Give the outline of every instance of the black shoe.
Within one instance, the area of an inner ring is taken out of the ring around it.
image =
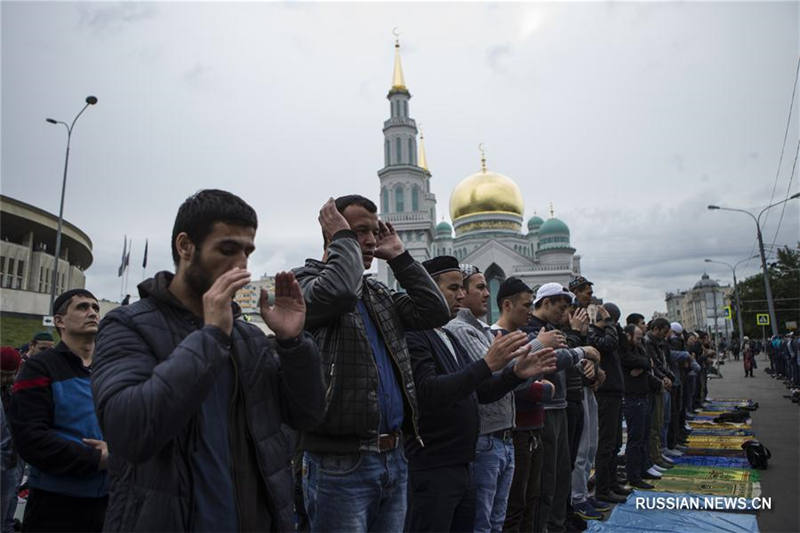
[[[613,487],[612,492],[613,492],[622,496],[626,496],[630,495],[633,491],[632,490],[620,485]]]
[[[623,476],[616,476],[616,479],[617,485],[623,485],[627,482],[627,478]]]
[[[653,475],[648,472],[646,472],[642,474],[642,479],[652,480],[656,480],[661,479],[660,477],[656,476]]]
[[[586,521],[574,512],[569,514],[565,522],[565,526],[568,531],[584,531],[589,527]]]
[[[611,503],[623,503],[627,501],[627,497],[617,494],[612,491],[608,492],[609,493],[604,493],[596,494],[595,498],[599,500]]]
[[[649,490],[654,488],[654,485],[649,484],[642,480],[638,480],[630,483],[631,486],[640,489]]]

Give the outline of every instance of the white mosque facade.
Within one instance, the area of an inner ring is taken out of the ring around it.
[[[427,166],[423,138],[409,114],[410,93],[406,88],[399,55],[399,46],[396,42],[392,85],[387,97],[390,103],[390,118],[384,122],[384,167],[377,172],[380,181],[379,206],[380,217],[393,225],[413,257],[421,261],[440,255],[453,255],[461,262],[477,266],[485,275],[492,295],[488,321],[497,320],[496,294],[500,283],[507,277],[516,276],[533,288],[547,282],[558,282],[566,286],[569,281],[580,274],[580,257],[570,243],[570,230],[564,222],[554,217],[551,206],[550,219],[544,220],[535,214],[524,224],[524,203],[520,189],[512,179],[487,168],[485,157],[482,157],[480,170],[462,180],[451,192],[449,213],[452,225],[443,220],[437,224],[436,197],[430,190],[431,173]],[[379,262],[378,278],[392,287],[397,286],[391,272],[384,262]]]

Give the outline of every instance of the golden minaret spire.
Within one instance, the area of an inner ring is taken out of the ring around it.
[[[407,91],[404,79],[399,50],[400,47],[399,42],[399,32],[397,26],[391,31],[395,37],[395,54],[392,84],[392,90],[400,90]]]
[[[417,161],[419,167],[424,169],[429,170],[426,158],[425,150],[424,145],[424,136],[421,123],[418,127],[420,134],[419,144],[418,149],[418,157]]]

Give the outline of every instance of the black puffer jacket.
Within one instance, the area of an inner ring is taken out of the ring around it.
[[[360,296],[384,341],[403,393],[405,408],[403,429],[408,436],[418,437],[416,392],[405,334],[408,330],[423,330],[441,326],[450,320],[449,309],[439,289],[422,265],[405,252],[387,263],[401,287],[408,292],[394,292],[377,280],[364,276],[362,253],[354,232],[342,229],[333,237],[327,251],[327,262],[307,259],[305,266],[293,270],[307,303],[306,328],[315,338],[320,348],[323,380],[326,388],[324,419],[320,426],[301,435],[301,449],[319,453],[348,453],[366,449],[377,449],[380,420],[378,400],[378,371],[364,325],[356,305]]]
[[[604,382],[597,390],[597,394],[602,395],[622,396],[624,392],[624,382],[623,378],[619,352],[619,338],[621,333],[616,324],[603,327],[594,325],[590,325],[587,337],[589,344],[600,350],[601,356],[600,366],[606,374],[606,378]]]
[[[651,379],[656,379],[651,375],[650,370],[651,366],[650,359],[645,351],[643,346],[626,342],[621,348],[620,353],[624,376],[625,397],[640,397],[647,396],[651,390]],[[633,376],[630,371],[637,369],[643,371],[637,376]]]
[[[281,428],[284,423],[298,430],[315,426],[321,418],[324,392],[319,374],[319,355],[313,340],[307,335],[298,343],[286,349],[265,336],[257,327],[237,318],[230,338],[215,326],[202,326],[201,321],[185,308],[166,290],[173,275],[163,271],[139,286],[141,301],[112,310],[101,323],[93,366],[92,385],[98,419],[109,447],[111,487],[104,531],[192,531],[193,477],[191,457],[201,430],[198,413],[222,365],[234,363],[243,402],[240,418],[229,420],[233,456],[237,435],[247,435],[260,474],[259,489],[266,489],[266,508],[258,516],[268,515],[273,530],[293,530],[293,480],[290,468],[291,448],[287,432]]]

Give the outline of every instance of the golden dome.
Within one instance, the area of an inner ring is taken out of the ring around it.
[[[450,200],[450,214],[453,221],[460,217],[481,213],[507,213],[522,216],[524,212],[524,203],[520,189],[512,179],[500,174],[485,169],[464,179],[453,190]]]

